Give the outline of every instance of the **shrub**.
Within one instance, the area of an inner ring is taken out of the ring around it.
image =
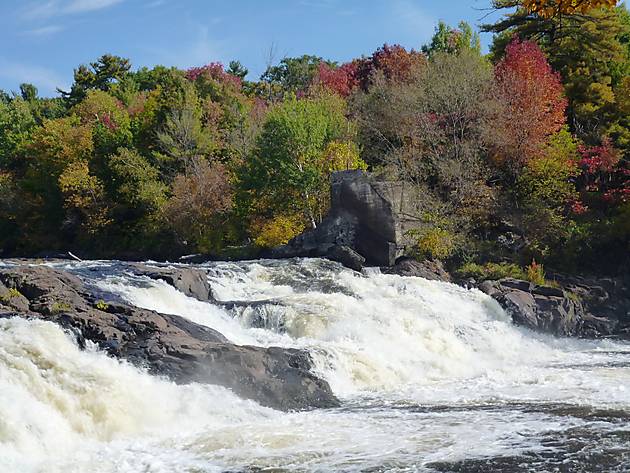
[[[427,257],[433,259],[443,259],[451,256],[455,248],[455,237],[449,232],[441,228],[432,228],[421,233],[420,234],[417,241],[416,249],[420,256]]]
[[[6,293],[1,296],[0,297],[0,301],[7,302],[8,302],[17,297],[18,297],[22,296],[21,292],[18,290],[14,288],[9,288],[7,293]]]
[[[53,314],[57,314],[65,312],[70,310],[71,306],[67,303],[63,302],[56,302],[54,303],[53,303],[50,309],[51,313]]]
[[[465,264],[456,271],[457,276],[464,278],[473,278],[478,280],[487,279],[496,280],[509,277],[517,279],[525,279],[526,275],[521,267],[513,263],[502,262],[498,263],[492,263],[492,262],[482,265],[471,262]]]
[[[254,242],[258,247],[269,248],[285,244],[294,237],[300,234],[306,227],[303,218],[298,215],[280,215],[261,224],[255,223],[253,226]]]
[[[535,284],[540,285],[546,285],[545,275],[543,265],[538,263],[533,259],[532,262],[526,269],[526,276],[527,280]]]
[[[106,311],[109,307],[109,306],[105,301],[101,299],[102,300],[98,300],[95,305],[97,309],[104,311]]]

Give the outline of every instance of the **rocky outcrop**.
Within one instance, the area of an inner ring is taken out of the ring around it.
[[[496,281],[484,281],[477,288],[493,297],[511,316],[515,323],[537,331],[563,336],[575,336],[593,338],[616,336],[630,339],[630,300],[626,285],[610,283],[607,291],[600,282],[580,280],[581,282],[565,280],[556,287],[540,286],[525,281],[507,278]]]
[[[177,266],[156,266],[143,263],[129,263],[129,268],[137,275],[145,276],[155,280],[160,280],[164,281],[190,297],[193,297],[201,301],[205,302],[214,300],[208,280],[206,271],[200,268],[185,267]]]
[[[147,367],[151,373],[167,376],[179,383],[198,382],[222,385],[233,390],[236,394],[274,408],[286,410],[333,406],[338,404],[327,383],[310,373],[311,361],[308,353],[300,350],[233,345],[219,332],[179,317],[137,308],[121,302],[97,300],[79,278],[69,273],[44,266],[20,266],[0,269],[0,316],[14,316],[38,318],[52,321],[72,331],[81,346],[89,339],[113,356],[126,359],[139,366]]]
[[[408,243],[406,240],[407,230],[417,227],[417,221],[411,217],[409,193],[401,182],[381,180],[377,179],[367,172],[355,170],[334,173],[331,178],[331,205],[329,213],[317,228],[306,232],[293,239],[286,245],[271,250],[267,256],[275,258],[304,257],[325,257],[345,264],[347,248],[352,250],[365,260],[364,264],[372,266],[391,266],[395,264],[396,258],[402,255]],[[358,265],[359,259],[354,256],[351,260],[355,270]],[[340,248],[345,255],[340,257]]]
[[[381,268],[381,272],[385,274],[394,274],[402,276],[409,276],[420,277],[431,280],[437,280],[445,282],[451,282],[451,275],[445,270],[443,264],[439,261],[426,260],[420,261],[410,258],[401,258],[394,266]]]

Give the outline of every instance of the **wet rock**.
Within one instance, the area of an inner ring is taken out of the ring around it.
[[[326,258],[340,263],[347,267],[356,271],[361,271],[366,261],[366,259],[351,248],[344,245],[334,245],[326,254]]]
[[[432,261],[428,260],[420,261],[410,258],[402,258],[392,267],[385,267],[381,268],[381,272],[388,274],[396,274],[402,276],[411,276],[420,277],[431,280],[437,280],[446,282],[450,282],[451,280],[450,274],[444,269],[443,264],[439,261]]]
[[[613,336],[627,337],[630,332],[630,300],[627,296],[627,289],[617,283],[617,292],[614,298],[600,286],[591,281],[592,287],[583,282],[578,285],[567,279],[555,286],[539,286],[526,281],[508,278],[497,281],[485,281],[478,286],[479,289],[492,297],[510,314],[515,323],[534,330],[561,336],[575,336],[593,338]]]
[[[206,271],[200,268],[165,266],[154,266],[141,263],[131,263],[129,266],[135,274],[145,276],[155,280],[161,280],[174,287],[188,296],[193,297],[203,302],[214,301],[210,285],[208,280]]]
[[[125,303],[97,300],[79,278],[66,272],[45,266],[22,266],[0,269],[0,281],[5,289],[19,291],[29,301],[28,310],[24,307],[3,310],[0,306],[0,314],[41,318],[61,325],[74,333],[80,346],[84,346],[88,339],[113,356],[126,359],[137,365],[145,367],[153,374],[165,375],[179,383],[198,382],[222,385],[232,390],[238,395],[277,409],[289,410],[334,406],[338,404],[327,383],[311,373],[311,359],[307,352],[299,350],[234,345],[218,332],[180,317],[137,308]]]
[[[0,284],[0,309],[5,308],[8,310],[15,310],[23,312],[28,312],[29,308],[29,301],[24,295],[14,288],[8,288],[1,283]]]

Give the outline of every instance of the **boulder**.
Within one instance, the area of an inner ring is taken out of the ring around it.
[[[326,256],[329,259],[340,263],[347,267],[356,271],[361,271],[366,261],[366,259],[351,248],[344,245],[335,245],[327,251]]]
[[[407,245],[407,231],[418,225],[412,217],[411,202],[409,191],[402,182],[379,179],[369,173],[357,170],[334,172],[331,178],[331,204],[329,213],[315,229],[309,230],[298,236],[285,245],[273,249],[262,256],[277,258],[306,257],[325,257],[335,259],[336,248],[349,248],[365,259],[365,264],[372,266],[393,266],[397,258],[403,254]],[[358,267],[357,259],[353,257],[350,261],[354,268]]]
[[[179,317],[138,308],[122,302],[97,300],[79,278],[67,272],[45,266],[19,266],[0,269],[0,282],[7,291],[18,292],[28,301],[28,307],[21,303],[8,305],[0,299],[0,314],[49,320],[60,325],[74,333],[80,346],[85,346],[86,340],[93,342],[113,356],[126,359],[139,366],[146,367],[153,374],[164,375],[179,383],[199,382],[222,385],[232,390],[238,395],[277,409],[288,410],[334,406],[338,404],[327,383],[311,373],[311,356],[303,350],[233,345],[219,332]]]
[[[385,274],[394,274],[402,276],[411,276],[420,277],[431,280],[437,280],[446,282],[450,282],[451,280],[450,274],[446,271],[443,265],[440,261],[436,261],[426,260],[420,261],[410,258],[402,258],[392,267],[385,267],[381,268],[381,272]]]
[[[193,297],[203,302],[214,301],[210,285],[208,281],[207,272],[201,268],[181,267],[157,265],[150,265],[143,263],[130,263],[129,268],[137,275],[145,276],[155,280],[160,280],[164,281],[190,297]]]

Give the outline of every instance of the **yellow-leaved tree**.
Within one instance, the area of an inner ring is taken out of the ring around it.
[[[584,14],[593,9],[598,8],[614,8],[618,0],[522,0],[521,4],[524,8],[545,18],[550,18],[563,15]]]

